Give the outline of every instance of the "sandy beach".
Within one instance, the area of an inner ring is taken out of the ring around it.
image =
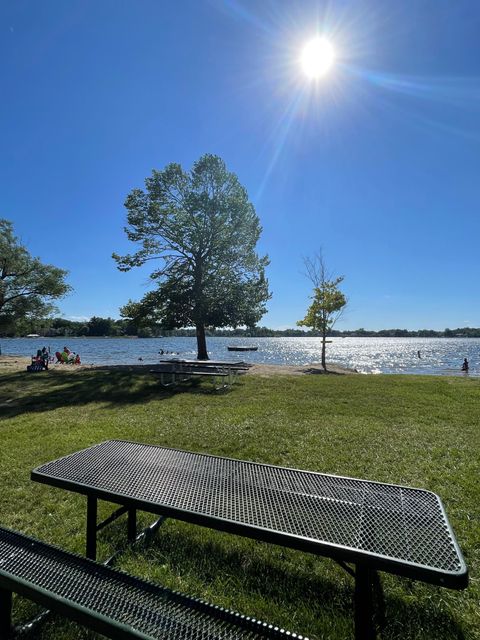
[[[4,371],[19,370],[23,370],[31,363],[31,359],[27,357],[22,356],[0,355],[0,372]]]

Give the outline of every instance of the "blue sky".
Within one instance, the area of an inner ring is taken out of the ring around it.
[[[147,270],[119,273],[110,254],[132,251],[123,231],[125,212],[122,204],[130,190],[140,186],[153,169],[178,161],[186,170],[204,152],[219,154],[246,187],[264,228],[259,249],[271,257],[268,275],[273,295],[261,324],[273,327],[294,326],[309,304],[310,285],[303,275],[302,256],[312,256],[321,246],[331,271],[344,275],[349,308],[338,328],[438,328],[480,325],[479,269],[480,215],[480,4],[475,0],[371,0],[318,2],[223,0],[202,1],[112,0],[53,1],[0,3],[0,170],[1,216],[13,221],[16,233],[34,255],[70,271],[68,280],[75,291],[58,305],[64,317],[117,316],[120,305],[143,296],[148,287]],[[298,61],[303,44],[319,33],[329,37],[338,55],[329,75],[314,83],[304,77]]]

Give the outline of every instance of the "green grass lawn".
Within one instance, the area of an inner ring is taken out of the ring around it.
[[[86,370],[36,374],[0,373],[0,494],[1,512],[0,523],[77,552],[84,553],[85,498],[29,481],[32,467],[106,439],[123,438],[244,459],[430,489],[441,496],[470,570],[470,587],[461,593],[383,574],[387,621],[382,639],[423,639],[480,638],[480,488],[479,477],[480,381],[466,379],[407,376],[359,376],[245,377],[226,394],[211,393],[208,383],[186,386],[177,393],[162,391],[155,377],[142,372]],[[126,553],[117,565],[129,572],[318,639],[345,640],[353,635],[353,579],[332,561],[168,519],[149,548]],[[80,628],[54,617],[36,637],[53,640],[96,637]],[[100,533],[99,559],[125,540],[123,519]],[[16,620],[27,618],[35,608],[30,603],[15,600]],[[108,515],[112,505],[101,503],[101,515]],[[140,522],[147,524],[153,516],[143,515]]]

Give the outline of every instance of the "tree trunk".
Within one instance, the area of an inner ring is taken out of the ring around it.
[[[207,360],[209,359],[207,351],[205,332],[205,328],[202,323],[196,326],[197,350],[197,360]]]
[[[325,330],[322,334],[322,357],[321,361],[324,371],[327,371],[326,362],[326,334]]]

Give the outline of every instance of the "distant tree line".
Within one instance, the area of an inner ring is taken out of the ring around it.
[[[363,328],[355,330],[348,330],[342,331],[332,330],[329,335],[333,337],[420,337],[424,338],[429,337],[445,337],[449,338],[456,337],[480,337],[480,328],[460,327],[462,328],[451,329],[447,328],[444,330],[438,331],[430,329],[411,330],[401,329],[385,329],[377,331],[367,330]]]
[[[161,325],[137,326],[133,321],[126,319],[115,319],[94,316],[86,321],[74,321],[63,318],[56,318],[18,321],[14,326],[0,332],[0,336],[7,337],[21,337],[33,333],[48,337],[196,337],[196,330],[192,328],[166,330]],[[426,329],[411,331],[404,329],[387,329],[376,331],[367,330],[363,328],[343,331],[332,329],[328,332],[328,337],[456,337],[471,338],[480,337],[480,328],[463,327],[455,329],[447,329],[440,331]],[[322,331],[307,331],[300,329],[292,328],[281,330],[272,329],[262,326],[256,326],[248,328],[224,329],[216,329],[212,327],[206,327],[205,332],[207,337],[322,337]]]

